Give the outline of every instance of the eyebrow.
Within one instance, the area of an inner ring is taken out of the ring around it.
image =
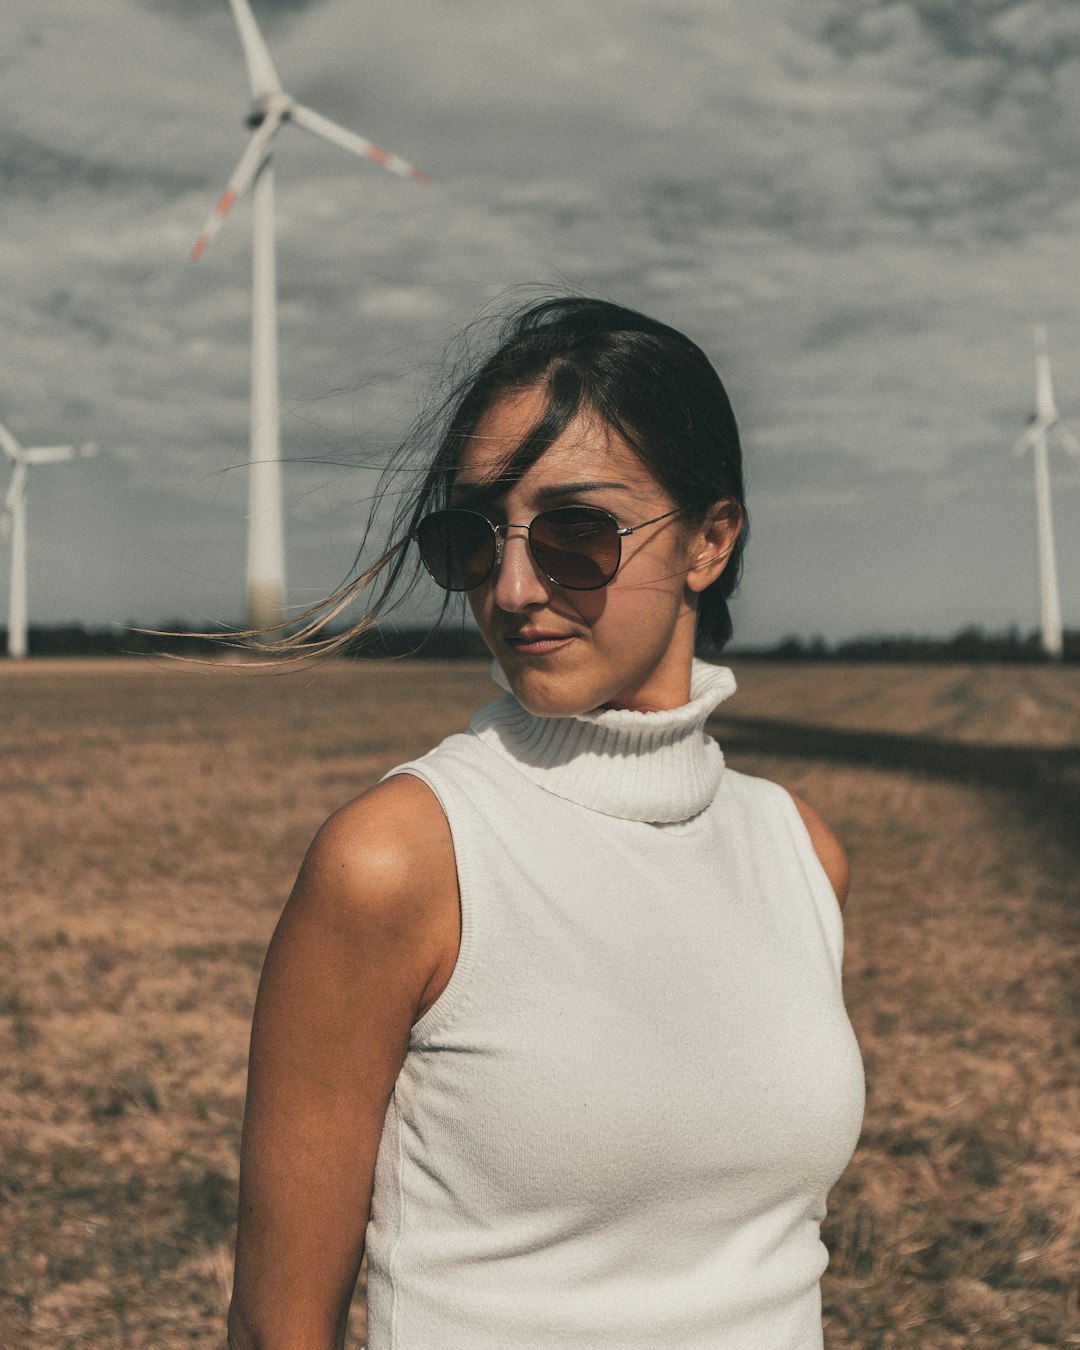
[[[633,491],[627,484],[615,481],[597,480],[578,481],[544,486],[537,489],[534,495],[538,504],[543,505],[588,493],[603,490],[611,490],[629,493]],[[504,495],[512,485],[497,479],[455,484],[451,492],[451,501],[455,506],[468,508],[491,504]]]

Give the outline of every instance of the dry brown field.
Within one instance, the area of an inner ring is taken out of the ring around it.
[[[0,1347],[158,1347],[223,1344],[248,1028],[262,954],[307,842],[326,813],[453,729],[493,691],[481,667],[430,663],[334,663],[285,675],[128,662],[40,662],[0,666],[0,889]],[[713,726],[732,765],[791,785],[829,817],[852,853],[853,885],[847,918],[846,991],[867,1069],[868,1107],[858,1154],[833,1194],[825,1235],[833,1257],[824,1285],[827,1344],[834,1350],[1029,1350],[1035,1346],[1080,1347],[1080,1090],[1076,961],[1080,931],[1080,668],[772,665],[737,662],[740,691]],[[361,1344],[362,1306],[359,1294],[349,1344]]]

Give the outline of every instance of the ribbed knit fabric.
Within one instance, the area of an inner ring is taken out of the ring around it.
[[[618,710],[599,711],[563,718],[534,718],[510,695],[478,711],[469,725],[481,741],[513,759],[524,775],[553,794],[612,816],[651,823],[682,821],[704,809],[715,795],[725,764],[718,744],[704,733],[705,721],[718,704],[736,691],[732,671],[697,660],[693,663],[690,702],[676,710],[646,713]],[[497,663],[491,675],[504,689],[509,687]]]
[[[730,674],[696,662],[691,703],[671,713],[606,712],[568,719],[536,719],[506,698],[477,713],[471,729],[400,769],[426,781],[441,802],[453,835],[462,911],[461,947],[448,988],[414,1027],[380,1140],[368,1241],[369,1350],[821,1350],[819,1279],[828,1257],[818,1235],[827,1192],[851,1156],[862,1116],[862,1067],[840,994],[841,929],[836,901],[794,804],[781,787],[730,770],[702,728],[709,710],[734,687]]]

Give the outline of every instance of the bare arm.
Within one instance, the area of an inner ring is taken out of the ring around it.
[[[411,1026],[445,987],[458,950],[459,924],[453,849],[445,817],[431,792],[415,777],[389,779],[330,818],[313,842],[268,950],[254,1014],[241,1159],[240,1198],[234,1294],[229,1316],[229,1345],[237,1350],[331,1350],[342,1346],[349,1303],[361,1261],[378,1145],[390,1095],[405,1056]]]
[[[831,883],[841,910],[846,900],[849,886],[849,864],[845,850],[833,831],[821,816],[807,803],[795,794],[790,793],[805,824],[819,859]]]

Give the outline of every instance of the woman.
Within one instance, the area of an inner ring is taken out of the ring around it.
[[[573,299],[543,302],[514,318],[497,350],[465,386],[412,513],[410,532],[432,577],[449,592],[464,591],[508,696],[479,711],[470,726],[331,816],[313,843],[269,949],[255,1012],[242,1157],[237,1266],[229,1336],[237,1349],[340,1347],[352,1289],[367,1242],[370,1350],[804,1350],[821,1345],[819,1278],[827,1258],[818,1233],[826,1194],[852,1154],[862,1113],[862,1067],[840,996],[840,916],[847,878],[844,852],[822,819],[774,784],[730,771],[703,723],[735,686],[729,671],[695,659],[695,646],[726,641],[745,518],[738,432],[722,383],[698,347],[670,328],[607,302]]]

